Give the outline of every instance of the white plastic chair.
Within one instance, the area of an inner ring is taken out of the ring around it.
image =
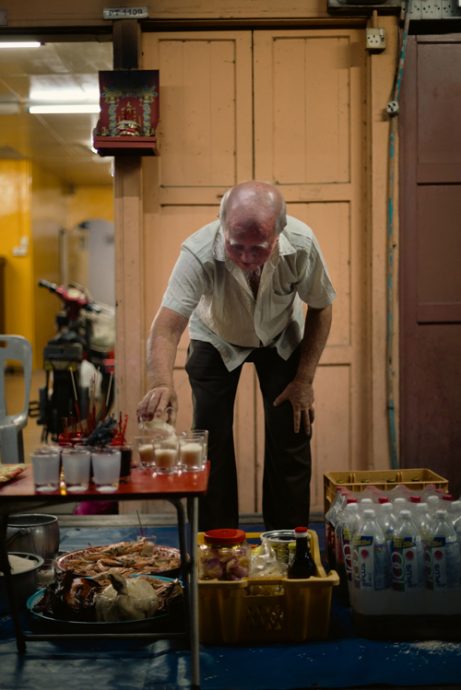
[[[30,392],[32,376],[32,348],[30,342],[24,337],[16,335],[6,335],[0,334],[0,461],[4,463],[19,463],[24,462],[24,449],[22,429],[27,425]],[[7,365],[18,362],[22,365],[23,375],[24,398],[22,408],[17,412],[8,415],[5,385],[5,370]]]

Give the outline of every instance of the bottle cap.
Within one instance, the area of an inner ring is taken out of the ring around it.
[[[237,529],[223,528],[221,529],[216,529],[210,530],[204,533],[204,537],[207,543],[212,544],[230,545],[242,543],[246,539],[246,534],[243,530]]]
[[[295,537],[298,536],[303,536],[308,535],[308,528],[303,526],[299,526],[294,528]]]

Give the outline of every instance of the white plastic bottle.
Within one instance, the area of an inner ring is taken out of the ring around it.
[[[422,539],[420,531],[418,527],[413,520],[411,511],[406,509],[401,511],[397,519],[397,525],[392,540],[391,556],[392,568],[392,589],[399,591],[414,591],[417,589],[422,589],[424,585],[424,555]]]
[[[346,500],[347,491],[343,488],[338,488],[334,500],[325,514],[325,535],[327,555],[327,559],[330,567],[334,569],[336,565],[335,558],[335,530],[339,513],[343,510]]]
[[[425,550],[425,565],[427,578],[426,582],[428,587],[433,590],[443,590],[459,586],[461,582],[461,557],[455,529],[448,519],[447,511],[439,509],[435,512],[430,538]]]
[[[393,512],[393,504],[389,501],[385,502],[383,501],[379,506],[377,512],[377,520],[380,526],[383,531],[386,542],[387,557],[386,562],[386,566],[387,570],[386,575],[386,580],[390,586],[391,580],[391,560],[392,540],[397,524],[397,520]]]
[[[456,500],[451,503],[450,506],[449,518],[454,528],[457,538],[459,548],[461,553],[461,500]]]
[[[387,556],[386,541],[382,530],[376,520],[375,509],[365,509],[361,523],[358,529],[352,537],[352,575],[354,586],[360,590],[373,591],[386,589],[388,585],[386,578],[388,568],[386,564]]]
[[[374,507],[374,502],[372,498],[368,496],[361,496],[358,502],[359,508],[359,512],[363,517],[365,509],[373,509]]]
[[[408,503],[407,498],[405,498],[401,496],[398,496],[393,499],[392,503],[393,507],[393,512],[396,519],[397,519],[401,510],[403,510],[407,509],[409,504]]]
[[[348,508],[351,505],[355,505],[356,512],[357,510],[358,512],[357,499],[352,497],[347,497],[345,506],[343,508],[337,515],[335,530],[335,567],[340,571],[344,571],[343,544],[343,531]]]
[[[413,518],[416,512],[416,506],[422,502],[421,496],[416,494],[409,495],[408,506],[405,508],[411,511],[412,516]]]
[[[439,494],[435,493],[434,493],[427,496],[426,501],[430,515],[434,516],[437,509],[441,508],[440,502],[441,504],[441,502]]]
[[[426,502],[421,502],[415,506],[415,512],[413,518],[420,532],[423,544],[423,548],[427,544],[430,539],[432,531],[432,518],[429,512],[428,506]]]
[[[379,507],[377,511],[377,519],[384,533],[386,540],[391,541],[394,532],[397,524],[397,520],[393,512],[393,504],[389,501],[380,503]]]
[[[453,524],[460,516],[461,518],[461,500],[457,499],[459,500],[455,500],[448,506],[449,514],[450,518]]]
[[[349,503],[345,508],[345,518],[343,524],[341,539],[343,554],[343,563],[346,579],[351,582],[352,578],[352,540],[360,525],[360,516],[357,502],[353,503]]]

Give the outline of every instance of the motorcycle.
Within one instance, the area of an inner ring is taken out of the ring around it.
[[[114,380],[115,308],[95,302],[86,289],[77,283],[70,283],[66,286],[39,279],[38,285],[56,295],[62,301],[62,308],[56,315],[56,334],[49,340],[44,349],[44,367],[46,378],[45,385],[39,389],[39,415],[36,423],[43,425],[42,441],[47,442],[50,436],[54,442],[73,441],[86,436],[108,415],[114,400]]]

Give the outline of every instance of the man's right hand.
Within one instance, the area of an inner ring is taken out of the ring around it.
[[[167,386],[155,386],[147,392],[143,399],[139,403],[137,407],[137,414],[138,422],[155,419],[162,420],[174,426],[177,414],[177,397],[175,391],[171,388]]]

